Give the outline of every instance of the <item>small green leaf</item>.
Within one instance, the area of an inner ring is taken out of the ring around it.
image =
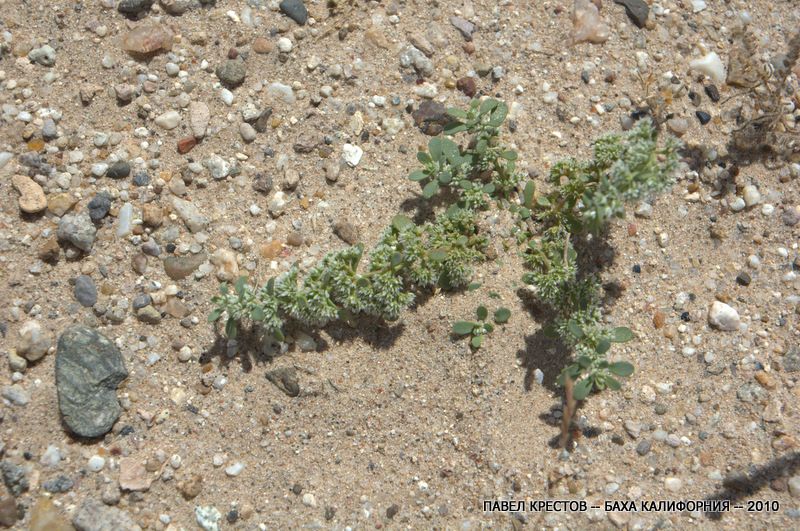
[[[549,200],[546,196],[539,196],[537,199],[537,204],[542,207],[546,208],[551,206],[551,204]]]
[[[531,211],[526,207],[519,209],[518,214],[519,218],[523,220],[528,220],[531,216]]]
[[[580,366],[585,369],[590,367],[592,363],[592,359],[587,356],[580,356],[577,361]]]
[[[473,336],[471,340],[471,346],[476,349],[480,348],[486,336],[482,334],[474,336]]]
[[[625,327],[618,327],[612,330],[610,340],[613,342],[621,343],[629,341],[634,338],[633,332],[629,328]]]
[[[442,155],[442,139],[439,137],[433,137],[429,142],[428,147],[430,154],[431,158],[435,161],[440,160]]]
[[[588,396],[592,389],[593,383],[591,378],[585,378],[576,384],[573,390],[573,397],[579,401],[584,400]]]
[[[480,110],[480,114],[484,114],[488,113],[492,111],[500,105],[500,101],[490,98],[486,98],[481,105]]]
[[[509,161],[513,161],[517,160],[518,156],[517,152],[513,151],[504,151],[506,152],[502,152],[500,156],[505,159]]]
[[[607,376],[605,381],[608,388],[615,391],[620,389],[621,385],[619,381],[614,378],[610,376]]]
[[[474,291],[480,288],[482,284],[478,282],[473,282],[469,284],[468,283],[467,290],[470,291]]]
[[[444,261],[447,257],[447,252],[442,249],[434,249],[429,253],[429,257],[432,261],[436,262],[440,262]]]
[[[552,324],[548,324],[544,326],[543,325],[542,330],[544,336],[550,339],[558,339],[559,335],[554,325]]]
[[[605,339],[601,339],[598,343],[595,350],[598,354],[602,355],[606,353],[610,348],[611,344],[609,340]]]
[[[459,148],[457,144],[451,140],[443,138],[441,142],[441,148],[442,152],[447,160],[453,162],[454,160],[459,158]]]
[[[213,322],[217,321],[222,314],[224,309],[218,308],[214,310],[213,310],[208,317],[208,322]]]
[[[584,332],[580,326],[574,320],[570,320],[567,325],[568,331],[577,339],[582,339],[584,336]]]
[[[441,172],[438,177],[438,180],[440,184],[445,185],[449,184],[452,180],[452,172],[448,170]]]
[[[252,311],[251,314],[251,319],[254,321],[260,321],[264,319],[265,315],[264,309],[260,306],[256,306]]]
[[[467,112],[462,110],[463,109],[455,108],[448,108],[447,113],[452,117],[459,120],[465,120],[467,117]]]
[[[391,255],[390,264],[391,262],[391,267],[395,267],[401,264],[403,260],[403,258],[401,254],[396,252]]]
[[[423,198],[429,199],[435,195],[439,190],[439,183],[436,181],[430,181],[423,189]]]
[[[417,158],[419,162],[426,165],[432,162],[431,156],[426,152],[420,150],[417,154]]]
[[[447,135],[454,135],[458,133],[466,131],[469,128],[465,124],[457,122],[452,122],[447,125],[443,128],[443,133]]]
[[[634,368],[632,364],[624,361],[619,361],[621,362],[616,362],[609,365],[608,370],[613,374],[621,377],[625,377],[629,376],[634,372]]]
[[[533,200],[535,192],[535,184],[532,180],[528,180],[525,186],[523,193],[523,204],[529,209],[533,208]]]
[[[496,299],[500,299],[501,298],[500,294],[494,291],[490,291],[488,294],[490,298]]]
[[[490,322],[489,324],[488,322],[483,325],[487,333],[491,333],[494,331],[494,327]]]
[[[489,194],[493,194],[496,189],[496,188],[495,184],[490,182],[490,183],[485,184],[483,187],[483,192]]]
[[[488,147],[488,142],[484,139],[480,139],[477,143],[475,147],[475,150],[478,154],[483,155],[486,151]]]
[[[488,314],[488,310],[485,306],[481,305],[476,310],[476,314],[479,320],[483,321],[487,318]]]
[[[452,329],[454,334],[461,335],[471,334],[476,324],[471,322],[463,321],[458,321],[454,323]]]
[[[242,296],[244,292],[244,288],[246,281],[246,277],[242,276],[241,276],[236,280],[235,287],[235,291],[240,297]]]
[[[227,283],[223,283],[220,287],[220,292],[223,296],[228,294],[229,290],[229,287]]]
[[[495,311],[494,318],[495,322],[499,324],[503,324],[507,322],[510,318],[511,312],[508,308],[502,307]]]
[[[275,278],[273,277],[271,278],[270,278],[266,285],[266,292],[270,295],[274,294],[274,290]]]
[[[414,226],[414,224],[412,220],[406,216],[399,214],[392,219],[392,226],[399,231]]]
[[[417,182],[421,181],[427,178],[428,176],[424,171],[420,170],[417,170],[408,175],[408,179],[412,181]]]
[[[235,339],[237,335],[238,330],[237,321],[233,318],[228,318],[225,326],[225,330],[226,334],[229,339]]]

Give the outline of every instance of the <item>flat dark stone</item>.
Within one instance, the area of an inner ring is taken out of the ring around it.
[[[127,177],[130,173],[130,166],[128,162],[122,161],[118,161],[110,166],[106,174],[107,177],[118,179]]]
[[[71,432],[82,437],[99,437],[109,432],[122,412],[116,394],[117,385],[128,376],[122,355],[113,342],[92,328],[80,325],[75,325],[65,330],[59,337],[55,365],[57,390],[59,407],[64,423]]]
[[[280,11],[300,25],[305,25],[308,19],[308,11],[302,0],[283,0],[279,5]]]
[[[296,370],[292,367],[285,367],[266,372],[266,378],[288,396],[293,397],[297,397],[300,393],[300,389],[296,374]]]
[[[616,4],[624,6],[627,14],[630,19],[638,28],[642,28],[645,26],[649,12],[649,5],[642,0],[614,0]]]
[[[711,119],[711,115],[703,111],[696,111],[696,116],[701,124],[705,125],[709,123]]]
[[[443,129],[451,120],[443,104],[429,100],[424,100],[412,114],[415,123],[424,134],[431,136],[435,136],[441,133]]]
[[[97,301],[97,288],[92,278],[86,275],[79,275],[76,279],[74,289],[74,295],[77,301],[84,307],[92,307]]]
[[[102,220],[109,212],[112,203],[109,195],[105,193],[100,193],[91,200],[87,206],[90,218],[95,222]]]

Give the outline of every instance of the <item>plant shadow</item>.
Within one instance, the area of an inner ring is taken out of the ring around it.
[[[752,466],[748,474],[731,474],[723,480],[722,489],[706,497],[705,501],[714,501],[723,500],[731,502],[731,511],[738,501],[746,497],[751,497],[775,479],[791,476],[800,468],[800,452],[792,452],[771,461],[760,467]],[[706,516],[713,520],[721,520],[722,512],[706,511]]]

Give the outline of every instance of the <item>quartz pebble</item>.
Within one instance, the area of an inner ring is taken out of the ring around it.
[[[719,301],[714,301],[710,307],[708,313],[708,321],[711,326],[723,331],[735,331],[739,330],[740,322],[740,318],[738,313],[735,309],[728,305]]]
[[[596,44],[604,43],[610,37],[610,30],[607,24],[602,20],[597,7],[591,0],[575,0],[573,9],[572,18],[573,23],[572,42],[575,44],[585,42]]]
[[[697,71],[709,77],[716,85],[721,85],[725,82],[726,76],[726,69],[719,56],[716,52],[711,52],[701,58],[692,60],[689,65],[690,69]]]
[[[137,27],[124,35],[122,41],[122,48],[129,53],[147,55],[153,54],[163,50],[170,50],[172,46],[173,36],[171,32],[165,27],[159,24],[145,24]]]

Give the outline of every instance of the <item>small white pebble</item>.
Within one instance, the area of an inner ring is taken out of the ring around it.
[[[105,464],[105,460],[102,456],[94,455],[89,459],[88,463],[88,467],[90,471],[95,472],[99,472],[104,468]]]

